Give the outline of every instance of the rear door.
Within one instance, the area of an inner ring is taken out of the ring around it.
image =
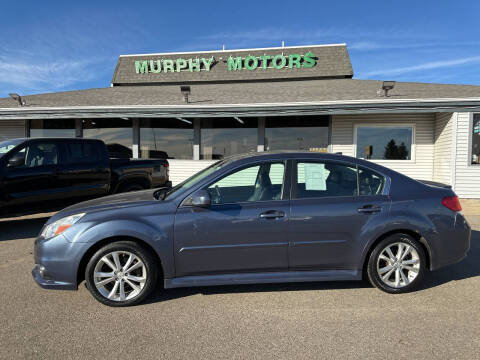
[[[81,140],[75,141],[69,140],[63,142],[63,149],[61,162],[62,166],[59,174],[59,178],[69,190],[71,196],[94,196],[108,193],[110,188],[110,164],[107,157],[102,151],[102,144],[97,141],[89,141]]]
[[[359,240],[364,230],[368,227],[368,223],[376,221],[377,217],[389,211],[390,202],[388,196],[383,194],[386,180],[383,176],[368,169],[359,168],[354,164],[324,161],[300,161],[294,162],[293,169],[291,210],[291,216],[289,224],[289,262],[291,270],[352,269],[356,269],[359,258],[362,251],[362,245]]]

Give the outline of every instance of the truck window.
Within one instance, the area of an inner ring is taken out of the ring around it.
[[[78,142],[70,142],[66,144],[67,151],[68,157],[68,163],[94,163],[100,161],[100,155],[98,147],[95,143],[91,142],[84,142],[86,143]]]
[[[23,164],[15,167],[18,168],[31,168],[50,165],[56,165],[58,161],[58,156],[57,145],[53,143],[32,143],[21,149],[12,154],[11,158],[16,157],[23,158]]]

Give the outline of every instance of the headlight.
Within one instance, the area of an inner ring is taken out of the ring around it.
[[[63,218],[56,221],[46,226],[42,232],[41,236],[46,239],[59,235],[65,231],[73,225],[85,215],[85,213],[80,213]]]

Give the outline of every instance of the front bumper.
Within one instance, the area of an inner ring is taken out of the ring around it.
[[[37,284],[43,288],[48,289],[77,290],[77,273],[80,262],[83,256],[88,249],[89,243],[70,243],[62,234],[55,237],[47,240],[40,237],[35,240],[34,251],[35,266],[32,271],[32,275]]]
[[[77,289],[77,285],[72,283],[57,281],[50,279],[43,278],[39,270],[41,265],[37,264],[36,264],[32,271],[32,275],[36,283],[41,287],[45,289],[71,290],[75,290]]]

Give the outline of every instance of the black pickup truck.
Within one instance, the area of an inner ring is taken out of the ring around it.
[[[0,142],[0,209],[16,205],[38,202],[46,203],[55,200],[94,197],[115,193],[167,186],[171,186],[169,179],[169,162],[165,159],[110,159],[109,153],[103,141],[90,139],[48,138],[29,138],[25,139],[14,139]]]

